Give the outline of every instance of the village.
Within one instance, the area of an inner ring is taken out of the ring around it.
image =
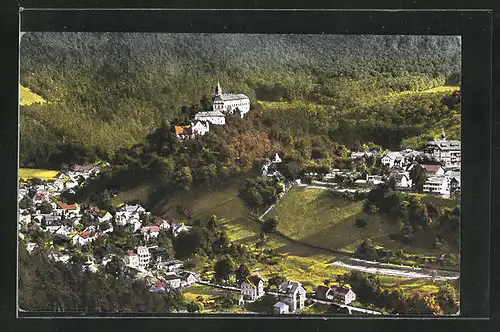
[[[129,248],[121,254],[111,254],[98,259],[87,252],[81,264],[82,269],[92,272],[104,271],[111,262],[121,261],[126,267],[128,276],[145,280],[150,286],[150,292],[168,292],[172,290],[182,290],[197,283],[234,292],[239,296],[238,306],[243,307],[258,300],[267,294],[276,298],[272,308],[275,314],[296,314],[316,302],[335,305],[367,314],[379,314],[375,311],[349,305],[356,300],[356,295],[348,285],[335,286],[319,285],[314,292],[308,293],[300,282],[289,280],[285,276],[276,291],[265,291],[267,282],[258,274],[251,274],[238,285],[218,284],[213,279],[203,280],[198,272],[184,267],[182,260],[163,260],[154,241],[161,233],[170,232],[173,236],[190,231],[190,226],[181,221],[167,220],[154,215],[138,203],[124,203],[112,213],[93,206],[83,207],[76,203],[67,205],[61,197],[68,193],[73,194],[91,178],[97,176],[103,167],[110,167],[105,165],[74,166],[67,170],[62,170],[54,181],[31,180],[22,182],[18,193],[19,209],[19,237],[30,253],[38,246],[44,246],[50,249],[49,259],[67,264],[75,261],[74,256],[82,256],[82,248],[89,244],[96,243],[103,235],[113,233],[117,227],[128,227],[140,239],[141,245]],[[266,177],[275,177],[284,183],[285,189],[279,198],[283,197],[292,186],[304,186],[342,192],[367,192],[379,185],[390,183],[395,190],[412,192],[417,191],[415,181],[421,181],[421,192],[437,195],[447,198],[460,194],[460,141],[447,140],[444,130],[439,139],[429,141],[423,151],[406,150],[398,151],[367,150],[350,152],[350,159],[354,162],[360,159],[372,158],[379,162],[383,170],[382,174],[364,174],[356,169],[341,169],[331,168],[325,175],[313,172],[300,175],[293,181],[286,181],[277,167],[285,157],[274,151],[261,166],[261,176]],[[213,95],[213,110],[198,112],[190,126],[173,126],[178,139],[192,139],[206,134],[212,125],[216,126],[225,125],[225,114],[239,113],[242,117],[250,111],[250,102],[248,97],[242,94],[224,94],[218,82]],[[37,242],[31,235],[41,231],[50,235],[46,243]],[[53,237],[66,240],[71,246],[58,245]]]

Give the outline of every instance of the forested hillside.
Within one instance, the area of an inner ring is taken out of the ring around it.
[[[460,85],[460,39],[447,36],[343,36],[309,35],[240,35],[104,33],[25,33],[21,43],[21,84],[45,99],[49,103],[21,106],[21,163],[25,166],[58,168],[69,159],[107,159],[119,150],[144,141],[145,137],[166,122],[182,119],[188,105],[195,109],[204,107],[199,102],[204,95],[210,95],[217,79],[229,91],[245,93],[250,96],[254,110],[261,110],[268,127],[275,127],[274,135],[328,135],[329,140],[351,146],[356,139],[372,141],[385,147],[415,146],[444,127],[450,137],[459,135],[459,108],[456,101],[449,103],[451,92],[421,94],[417,92],[443,85]],[[297,129],[297,123],[287,119],[301,119],[305,129]],[[360,133],[360,137],[353,137],[353,129]],[[416,94],[397,94],[404,91],[412,91]]]

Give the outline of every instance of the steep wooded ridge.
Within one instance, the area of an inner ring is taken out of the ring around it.
[[[21,106],[21,164],[40,167],[58,167],[60,162],[59,154],[69,150],[86,154],[90,148],[100,159],[112,155],[120,148],[128,148],[144,140],[145,136],[159,127],[163,121],[171,121],[182,116],[181,106],[198,104],[203,95],[209,95],[215,82],[219,79],[226,90],[248,94],[255,106],[257,101],[291,102],[302,101],[314,107],[328,105],[324,112],[336,111],[338,116],[347,111],[354,115],[362,105],[364,114],[371,112],[370,107],[389,110],[391,114],[408,107],[414,97],[421,105],[438,105],[445,92],[437,97],[407,96],[405,100],[398,100],[375,105],[380,96],[405,91],[420,91],[448,83],[457,85],[460,69],[460,41],[457,37],[443,36],[367,36],[181,34],[99,33],[25,33],[21,43],[21,84],[44,98],[50,103]],[[400,129],[395,142],[380,141],[379,127],[388,128],[396,122],[407,123],[407,118],[400,121],[393,120],[366,129],[365,139],[384,145],[398,145],[402,140],[428,135],[432,128],[409,132],[405,137],[405,127]],[[346,133],[356,126],[346,125],[333,118],[324,123],[341,129],[329,136],[342,144],[352,144],[352,134]],[[442,112],[424,112],[430,124],[442,119]],[[281,122],[283,109],[276,111],[269,107],[270,117],[276,122]],[[307,106],[290,106],[294,112],[309,112]],[[443,127],[456,129],[457,123],[439,123]],[[297,134],[293,124],[280,128]],[[266,110],[266,104],[258,106]]]

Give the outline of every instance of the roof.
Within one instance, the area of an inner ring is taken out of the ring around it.
[[[93,166],[87,166],[75,165],[72,169],[73,171],[78,172],[88,172],[95,171],[99,170],[99,167]]]
[[[287,280],[280,285],[279,291],[280,293],[293,294],[298,288],[302,287],[301,283],[293,281]]]
[[[349,288],[340,286],[332,286],[331,289],[335,294],[344,295],[346,295],[350,290]]]
[[[86,238],[90,237],[91,236],[91,232],[81,232],[80,235],[81,237]]]
[[[440,139],[442,140],[437,140],[429,141],[427,144],[426,148],[432,147],[436,148],[436,147],[442,150],[460,150],[461,148],[461,142],[457,140],[446,140]]]
[[[180,281],[180,277],[174,274],[169,274],[171,275],[166,275],[164,276],[164,280],[174,280],[179,279]]]
[[[223,101],[241,100],[245,99],[249,100],[249,97],[244,94],[221,94],[215,99],[219,99]]]
[[[160,227],[155,225],[151,226],[146,226],[141,229],[144,232],[150,231],[153,232],[158,232],[160,231]]]
[[[191,134],[191,126],[175,126],[175,134],[178,135],[187,135]]]
[[[128,205],[126,206],[125,207],[125,211],[128,212],[134,212],[142,210],[143,210],[145,209],[141,207],[143,206],[137,205]]]
[[[196,119],[200,118],[201,117],[225,117],[225,116],[222,112],[218,111],[203,111],[196,113],[195,118]]]
[[[439,165],[421,165],[421,166],[424,170],[428,172],[432,172],[434,173],[438,171],[443,167]]]
[[[317,296],[320,295],[324,297],[326,297],[327,292],[331,289],[330,288],[326,286],[322,285],[319,285],[316,290],[315,293]]]
[[[396,151],[390,151],[392,152],[388,152],[384,157],[381,158],[385,158],[386,157],[392,159],[397,159],[398,155],[399,157],[401,156],[400,152]]]
[[[258,285],[259,281],[265,282],[264,281],[264,279],[257,275],[253,275],[246,278],[246,282],[248,283],[255,288]]]
[[[46,221],[55,220],[61,220],[62,218],[61,216],[57,215],[43,214],[45,215],[41,215],[43,219],[44,217]]]
[[[59,201],[58,200],[57,204],[61,209],[68,210],[73,210],[77,209],[77,204],[67,204],[63,202]]]
[[[200,127],[200,126],[204,128],[206,128],[207,127],[209,122],[207,121],[197,120],[195,124],[194,123],[193,127]]]

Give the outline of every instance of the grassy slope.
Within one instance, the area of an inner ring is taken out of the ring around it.
[[[442,253],[438,250],[432,248],[432,236],[426,235],[417,238],[416,243],[411,246],[405,246],[398,242],[389,239],[389,233],[398,231],[398,226],[386,220],[380,215],[370,216],[362,212],[362,201],[351,202],[341,198],[332,196],[329,192],[322,190],[295,187],[284,197],[270,213],[268,217],[275,216],[279,221],[278,230],[293,239],[328,249],[338,250],[353,251],[363,239],[371,238],[374,243],[392,249],[402,249],[407,252],[420,253],[435,255]],[[432,202],[438,206],[454,206],[457,201],[431,197],[422,194],[422,202]],[[367,220],[367,226],[362,229],[355,226],[355,221],[359,216]]]
[[[28,88],[21,85],[20,88],[20,103],[22,106],[26,105],[30,105],[36,103],[38,103],[43,104],[47,102],[44,99],[44,98],[33,92]]]

